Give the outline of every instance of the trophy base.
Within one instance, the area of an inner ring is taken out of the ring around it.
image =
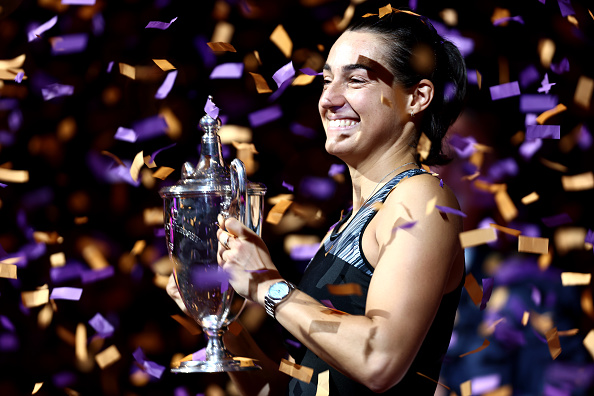
[[[170,369],[172,373],[206,373],[225,372],[248,371],[261,370],[261,367],[252,362],[248,364],[239,360],[231,359],[223,359],[225,360],[207,361],[184,361],[180,363],[179,367]]]

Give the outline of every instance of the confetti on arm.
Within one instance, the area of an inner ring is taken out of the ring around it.
[[[486,338],[483,342],[483,344],[479,347],[471,351],[464,353],[458,356],[461,358],[471,354],[473,354],[481,351],[488,347],[490,344],[489,340],[487,339]]]
[[[159,21],[151,21],[146,25],[145,29],[152,28],[157,29],[164,30],[168,29],[171,25],[171,24],[177,20],[177,16],[168,23]]]
[[[592,274],[590,273],[561,272],[561,278],[563,286],[589,285],[591,281]]]
[[[279,48],[286,58],[290,58],[292,53],[293,44],[290,37],[282,25],[279,24],[274,30],[270,36],[270,40]]]
[[[328,284],[326,285],[328,290],[331,294],[339,296],[358,295],[362,295],[362,291],[360,285],[356,283],[347,283],[345,284],[340,284],[336,285]]]
[[[462,248],[466,248],[488,243],[492,242],[497,240],[497,234],[493,228],[481,228],[477,229],[461,232],[459,236]]]
[[[283,358],[280,363],[279,370],[280,371],[288,375],[301,381],[309,384],[313,375],[314,371],[313,369],[308,367],[299,365],[295,363],[289,361]]]
[[[467,217],[467,215],[461,211],[456,209],[444,206],[436,205],[435,204],[435,208],[436,208],[441,212],[445,213],[449,213],[463,217]]]
[[[547,254],[548,252],[549,238],[534,237],[530,237],[521,235],[518,238],[518,252],[534,253],[541,254]]]

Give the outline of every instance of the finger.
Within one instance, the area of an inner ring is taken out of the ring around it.
[[[231,234],[238,237],[246,237],[250,235],[256,235],[238,220],[232,217],[225,219],[225,229]]]

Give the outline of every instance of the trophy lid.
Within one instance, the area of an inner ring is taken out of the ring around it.
[[[172,186],[162,188],[159,192],[161,197],[186,195],[205,194],[225,194],[231,192],[231,181],[229,169],[225,163],[222,154],[222,148],[220,138],[218,132],[221,127],[221,122],[218,116],[218,109],[212,102],[212,96],[209,96],[205,110],[208,112],[200,119],[199,126],[204,132],[201,143],[200,157],[198,163],[195,167],[189,162],[184,163],[182,170],[182,176],[180,180]],[[266,188],[263,184],[248,182],[247,183],[248,194],[253,195],[257,195],[266,193]]]

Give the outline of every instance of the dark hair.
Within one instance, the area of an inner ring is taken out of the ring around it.
[[[388,66],[397,81],[408,89],[423,79],[428,79],[434,84],[435,90],[432,102],[426,110],[421,123],[421,130],[431,141],[431,148],[427,158],[422,162],[428,165],[443,165],[451,160],[442,153],[442,141],[448,129],[458,117],[462,109],[466,92],[467,79],[464,59],[456,46],[438,34],[429,19],[407,11],[394,10],[383,17],[373,16],[360,18],[346,29],[350,31],[359,31],[375,33],[382,37],[390,50],[388,54]]]

